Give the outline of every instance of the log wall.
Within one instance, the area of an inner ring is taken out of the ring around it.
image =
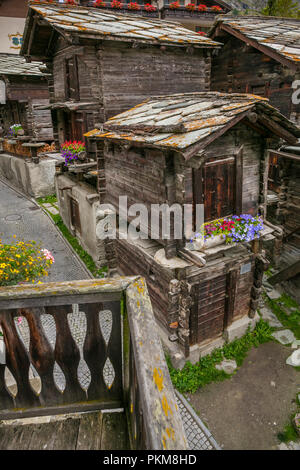
[[[292,105],[292,96],[293,90],[291,87],[292,83],[297,77],[294,70],[285,66],[256,49],[251,46],[248,46],[242,41],[229,35],[214,39],[225,43],[224,47],[219,51],[218,55],[213,57],[212,63],[211,82],[211,86],[212,90],[231,93],[232,92],[255,94],[269,98],[272,105],[280,110],[285,116],[290,117],[297,122],[300,120],[300,107]]]
[[[186,48],[176,47],[144,46],[132,47],[115,41],[102,46],[99,50],[99,55],[102,72],[102,83],[105,106],[106,119],[128,109],[137,104],[141,103],[146,97],[168,94],[188,92],[196,92],[209,90],[210,82],[210,72],[211,60],[209,56],[205,57],[207,53],[200,49],[195,49],[192,56],[188,53]]]

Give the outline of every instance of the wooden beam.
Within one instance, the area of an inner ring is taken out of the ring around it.
[[[244,122],[247,126],[251,128],[264,137],[268,137],[270,134],[270,130],[260,126],[256,123],[251,122],[247,117],[246,119],[245,117]]]
[[[252,109],[251,108],[241,113],[233,119],[225,126],[220,126],[220,129],[210,135],[204,139],[197,143],[190,146],[185,150],[183,148],[182,153],[185,159],[188,160],[197,152],[202,149],[206,147],[215,140],[221,136],[231,128],[247,116]]]
[[[27,55],[30,56],[30,52],[34,36],[36,28],[37,21],[37,17],[35,15],[33,18],[33,24],[30,33],[28,44],[27,51]]]
[[[235,207],[237,215],[238,214],[242,214],[243,200],[243,145],[242,145],[236,154],[236,158],[235,162],[236,168],[235,167],[236,172],[235,176],[236,178],[235,199]]]
[[[286,158],[300,162],[300,153],[299,155],[295,154],[292,154],[280,151],[274,150],[270,150],[270,152],[278,156],[279,157]]]
[[[262,113],[263,114],[259,114],[258,121],[259,122],[269,129],[276,135],[277,135],[285,140],[290,143],[294,144],[299,140],[295,136],[271,119],[264,114]]]
[[[249,38],[245,35],[239,31],[238,31],[223,23],[220,26],[220,28],[244,42],[248,45],[250,45],[259,50],[266,55],[270,57],[284,65],[295,70],[298,70],[298,65],[293,60],[286,58],[269,47],[262,45],[257,41]]]
[[[287,280],[295,276],[300,273],[300,260],[298,260],[298,261],[280,271],[280,272],[273,276],[268,278],[268,283],[274,286],[274,285]]]

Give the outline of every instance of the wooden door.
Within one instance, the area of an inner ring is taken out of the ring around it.
[[[71,225],[73,229],[74,230],[80,233],[81,233],[81,227],[80,216],[79,205],[77,201],[71,197],[70,198],[70,213]]]
[[[204,218],[205,222],[234,214],[236,211],[236,157],[230,157],[219,160],[208,161],[200,170],[194,170],[193,180],[194,196],[194,204],[204,204]]]
[[[86,131],[86,118],[85,113],[81,112],[64,112],[64,127],[65,133],[64,140],[79,140],[84,141],[84,134]]]
[[[194,302],[191,310],[190,323],[190,344],[196,344],[207,340],[211,340],[222,336],[224,329],[224,325],[227,302],[226,296],[227,282],[226,274],[223,274],[213,279],[202,282],[199,284],[194,285],[192,293]]]

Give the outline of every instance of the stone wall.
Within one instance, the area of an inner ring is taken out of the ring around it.
[[[60,213],[64,223],[72,235],[76,237],[81,245],[87,253],[91,256],[98,267],[106,265],[104,242],[97,239],[96,232],[96,213],[99,206],[99,197],[95,188],[86,182],[76,181],[75,177],[67,173],[56,175],[55,179],[56,191]],[[73,200],[78,208],[78,218],[77,223],[72,223],[71,202]]]
[[[10,181],[12,185],[16,187],[26,194],[33,197],[44,197],[55,193],[54,179],[55,171],[55,166],[56,160],[49,158],[42,159],[38,164],[36,164],[27,159],[6,154],[2,154],[0,154],[0,175]]]

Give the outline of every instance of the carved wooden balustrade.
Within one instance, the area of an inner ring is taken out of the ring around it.
[[[119,408],[126,408],[131,447],[135,449],[187,449],[186,440],[173,389],[159,338],[145,281],[141,277],[131,278],[121,277],[113,279],[80,281],[16,286],[0,289],[0,323],[5,346],[6,358],[0,362],[0,420],[28,416],[37,416],[80,411]]]

